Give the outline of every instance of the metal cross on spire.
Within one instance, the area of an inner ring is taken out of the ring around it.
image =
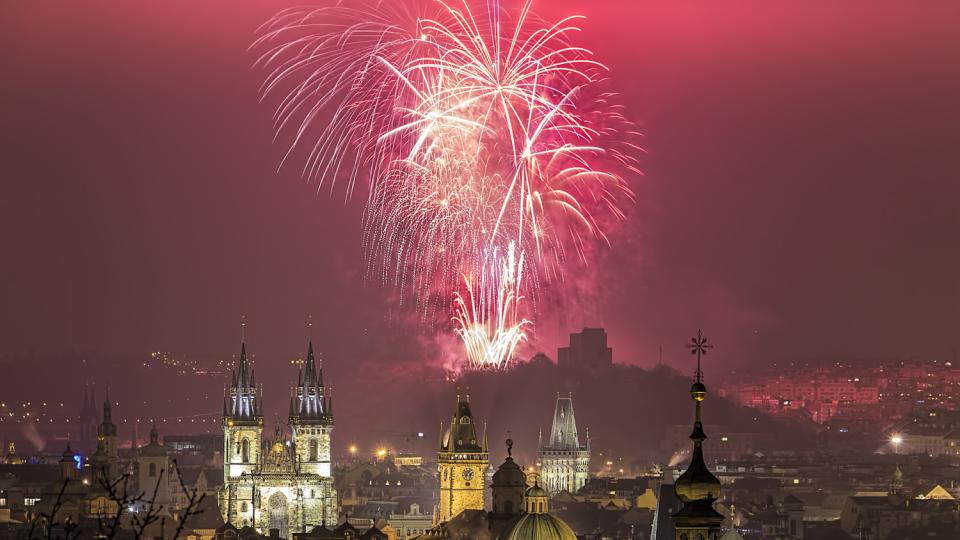
[[[245,328],[247,323],[246,322],[246,316],[242,314],[241,319],[241,339],[242,343],[245,343]]]
[[[714,347],[712,344],[708,344],[706,339],[702,334],[702,330],[698,330],[697,337],[691,339],[691,343],[686,346],[691,352],[697,356],[697,369],[695,374],[697,383],[702,381],[701,357]]]
[[[308,316],[307,325],[308,333],[308,337],[312,342],[312,335],[313,319],[312,314]]]

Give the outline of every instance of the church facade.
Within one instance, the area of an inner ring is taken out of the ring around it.
[[[331,433],[333,428],[332,399],[323,384],[322,369],[318,369],[311,342],[304,369],[300,373],[295,391],[290,401],[289,425],[290,437],[277,425],[273,434],[265,438],[262,405],[262,389],[256,385],[254,372],[249,367],[244,343],[242,347],[238,370],[234,373],[229,393],[224,399],[223,425],[224,435],[224,483],[219,496],[219,504],[224,521],[237,527],[250,526],[262,534],[269,534],[270,529],[279,529],[281,537],[288,538],[294,533],[305,532],[318,525],[337,523],[336,497],[331,474]]]
[[[551,432],[548,440],[544,441],[541,433],[538,451],[537,467],[539,472],[539,482],[549,495],[553,496],[562,491],[575,493],[585,485],[588,480],[591,454],[588,434],[582,445],[577,429],[572,399],[572,395],[561,397],[558,393]]]

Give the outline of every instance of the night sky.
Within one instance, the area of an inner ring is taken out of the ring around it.
[[[726,366],[766,364],[784,358],[950,356],[960,329],[960,134],[960,6],[951,2],[864,2],[740,3],[540,0],[537,11],[549,18],[579,12],[588,15],[582,38],[611,69],[611,78],[643,136],[642,177],[633,179],[639,201],[606,250],[566,286],[544,292],[560,304],[539,314],[536,338],[525,354],[543,349],[553,356],[562,335],[585,325],[607,327],[617,362],[654,365],[661,342],[669,362],[699,326],[718,344],[715,361]],[[157,349],[224,357],[238,350],[240,315],[248,316],[247,341],[262,361],[303,353],[308,313],[315,319],[314,339],[328,360],[360,368],[437,364],[440,349],[405,322],[387,289],[364,281],[360,236],[362,197],[344,204],[342,192],[316,192],[294,166],[276,170],[286,146],[272,140],[271,108],[257,102],[261,73],[251,67],[255,56],[247,50],[259,25],[284,5],[271,1],[10,1],[0,3],[0,337],[0,352],[135,354]]]

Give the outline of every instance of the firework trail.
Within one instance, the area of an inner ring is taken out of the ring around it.
[[[275,116],[277,135],[289,134],[292,143],[284,161],[298,151],[306,154],[303,174],[323,185],[345,180],[347,198],[362,184],[367,190],[363,243],[370,278],[399,287],[402,301],[411,296],[425,320],[454,308],[454,321],[473,364],[507,366],[530,323],[519,314],[521,298],[534,297],[539,283],[562,279],[564,262],[572,255],[584,260],[586,248],[596,240],[605,241],[603,222],[624,217],[622,206],[634,196],[621,173],[635,172],[633,130],[610,95],[599,89],[605,69],[588,50],[570,44],[581,17],[573,16],[548,25],[530,14],[530,0],[510,11],[495,1],[479,4],[438,1],[394,2],[283,11],[265,25],[253,47],[262,53],[257,63],[265,68],[264,97],[278,100]],[[521,280],[525,260],[530,259],[533,271]]]
[[[524,330],[532,323],[519,314],[520,303],[523,299],[520,289],[523,272],[523,257],[517,260],[514,243],[509,243],[506,256],[501,256],[498,249],[494,249],[486,266],[482,269],[477,281],[471,276],[464,276],[465,296],[458,292],[454,294],[456,332],[464,344],[470,366],[474,368],[504,369],[515,356],[517,346],[525,339]]]

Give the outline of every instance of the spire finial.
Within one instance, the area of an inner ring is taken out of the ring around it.
[[[703,335],[702,330],[698,329],[697,337],[691,339],[691,343],[686,346],[691,352],[697,356],[697,368],[695,374],[695,378],[698,383],[702,382],[703,375],[701,367],[701,357],[707,354],[708,351],[713,348],[713,345],[707,343],[707,339]]]
[[[312,336],[313,318],[311,313],[308,317],[307,323],[308,335],[309,340],[312,342]]]
[[[245,328],[247,324],[246,321],[246,317],[245,315],[241,315],[241,339],[242,343],[245,343]]]

